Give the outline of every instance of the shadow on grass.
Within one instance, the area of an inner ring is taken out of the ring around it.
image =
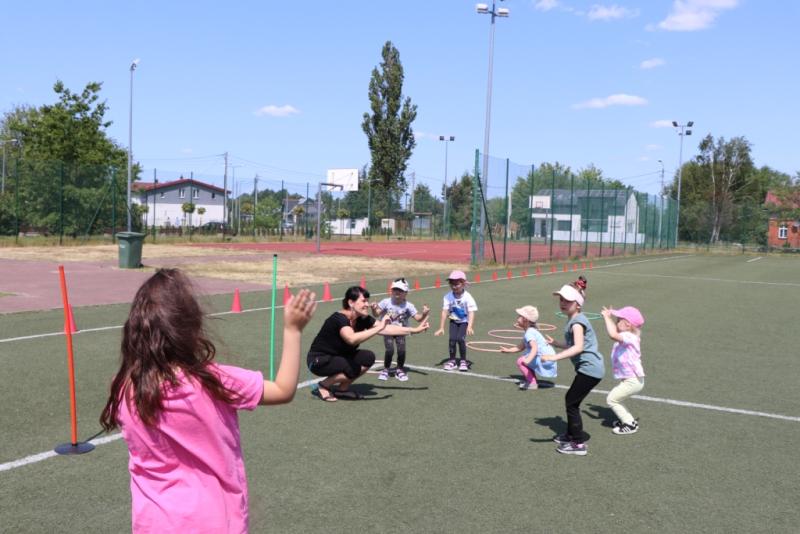
[[[600,420],[602,426],[612,428],[613,426],[613,422],[617,420],[617,418],[612,409],[606,406],[591,404],[587,405],[588,410],[584,410],[583,413],[589,417],[596,420]]]
[[[534,420],[537,425],[543,426],[548,428],[555,434],[562,434],[566,429],[566,421],[560,416],[555,416],[551,417],[545,417],[537,418]],[[529,441],[536,443],[552,442],[552,436],[547,438],[530,438]]]

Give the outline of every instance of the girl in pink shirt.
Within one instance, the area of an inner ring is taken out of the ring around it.
[[[604,319],[607,332],[610,338],[615,341],[612,350],[612,365],[614,377],[621,381],[608,393],[607,403],[619,419],[613,423],[612,433],[619,435],[631,434],[638,431],[639,423],[625,407],[622,402],[643,389],[644,383],[644,373],[641,361],[640,330],[644,323],[644,318],[638,308],[627,306],[617,310],[603,307],[601,313]]]
[[[315,295],[307,290],[301,291],[285,305],[282,357],[275,381],[264,381],[262,373],[214,363],[215,347],[203,328],[203,313],[193,293],[189,279],[177,269],[160,269],[138,289],[123,331],[120,368],[113,380],[110,395],[99,421],[107,432],[119,426],[128,447],[132,502],[132,531],[137,532],[211,532],[242,533],[248,530],[247,484],[240,440],[237,409],[253,410],[257,405],[283,404],[292,400],[298,383],[301,333],[316,309]]]

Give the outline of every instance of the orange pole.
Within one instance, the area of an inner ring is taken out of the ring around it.
[[[78,443],[77,430],[77,415],[75,385],[74,362],[74,358],[72,338],[72,333],[69,327],[65,331],[67,349],[70,395],[71,438],[71,444],[76,447]],[[63,307],[67,324],[69,320],[68,314],[70,309],[69,305],[65,274],[63,265],[58,265]]]

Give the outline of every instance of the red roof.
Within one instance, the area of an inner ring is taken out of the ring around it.
[[[221,193],[224,192],[223,188],[196,180],[191,178],[190,179],[180,178],[180,179],[167,182],[161,182],[157,183],[137,181],[132,184],[132,190],[137,191],[152,191],[171,187],[177,185],[192,185],[201,187]]]
[[[781,199],[772,191],[768,191],[766,195],[765,204],[773,204],[780,207],[796,209],[800,208],[800,191],[792,191],[786,199]]]

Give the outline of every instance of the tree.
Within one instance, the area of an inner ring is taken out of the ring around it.
[[[195,210],[195,204],[190,202],[186,202],[182,204],[181,208],[184,215],[184,225],[191,225],[191,215]]]
[[[371,165],[369,171],[369,178],[375,193],[383,194],[388,213],[392,212],[391,204],[394,196],[405,190],[406,184],[404,173],[416,142],[411,125],[416,118],[417,106],[412,104],[408,96],[403,101],[402,90],[404,74],[398,51],[388,40],[382,48],[382,61],[379,67],[373,69],[368,91],[371,111],[363,115],[362,128],[367,137],[371,156]]]
[[[197,210],[198,215],[200,216],[200,221],[199,223],[202,227],[202,217],[206,212],[206,208],[204,207],[199,207]]]

